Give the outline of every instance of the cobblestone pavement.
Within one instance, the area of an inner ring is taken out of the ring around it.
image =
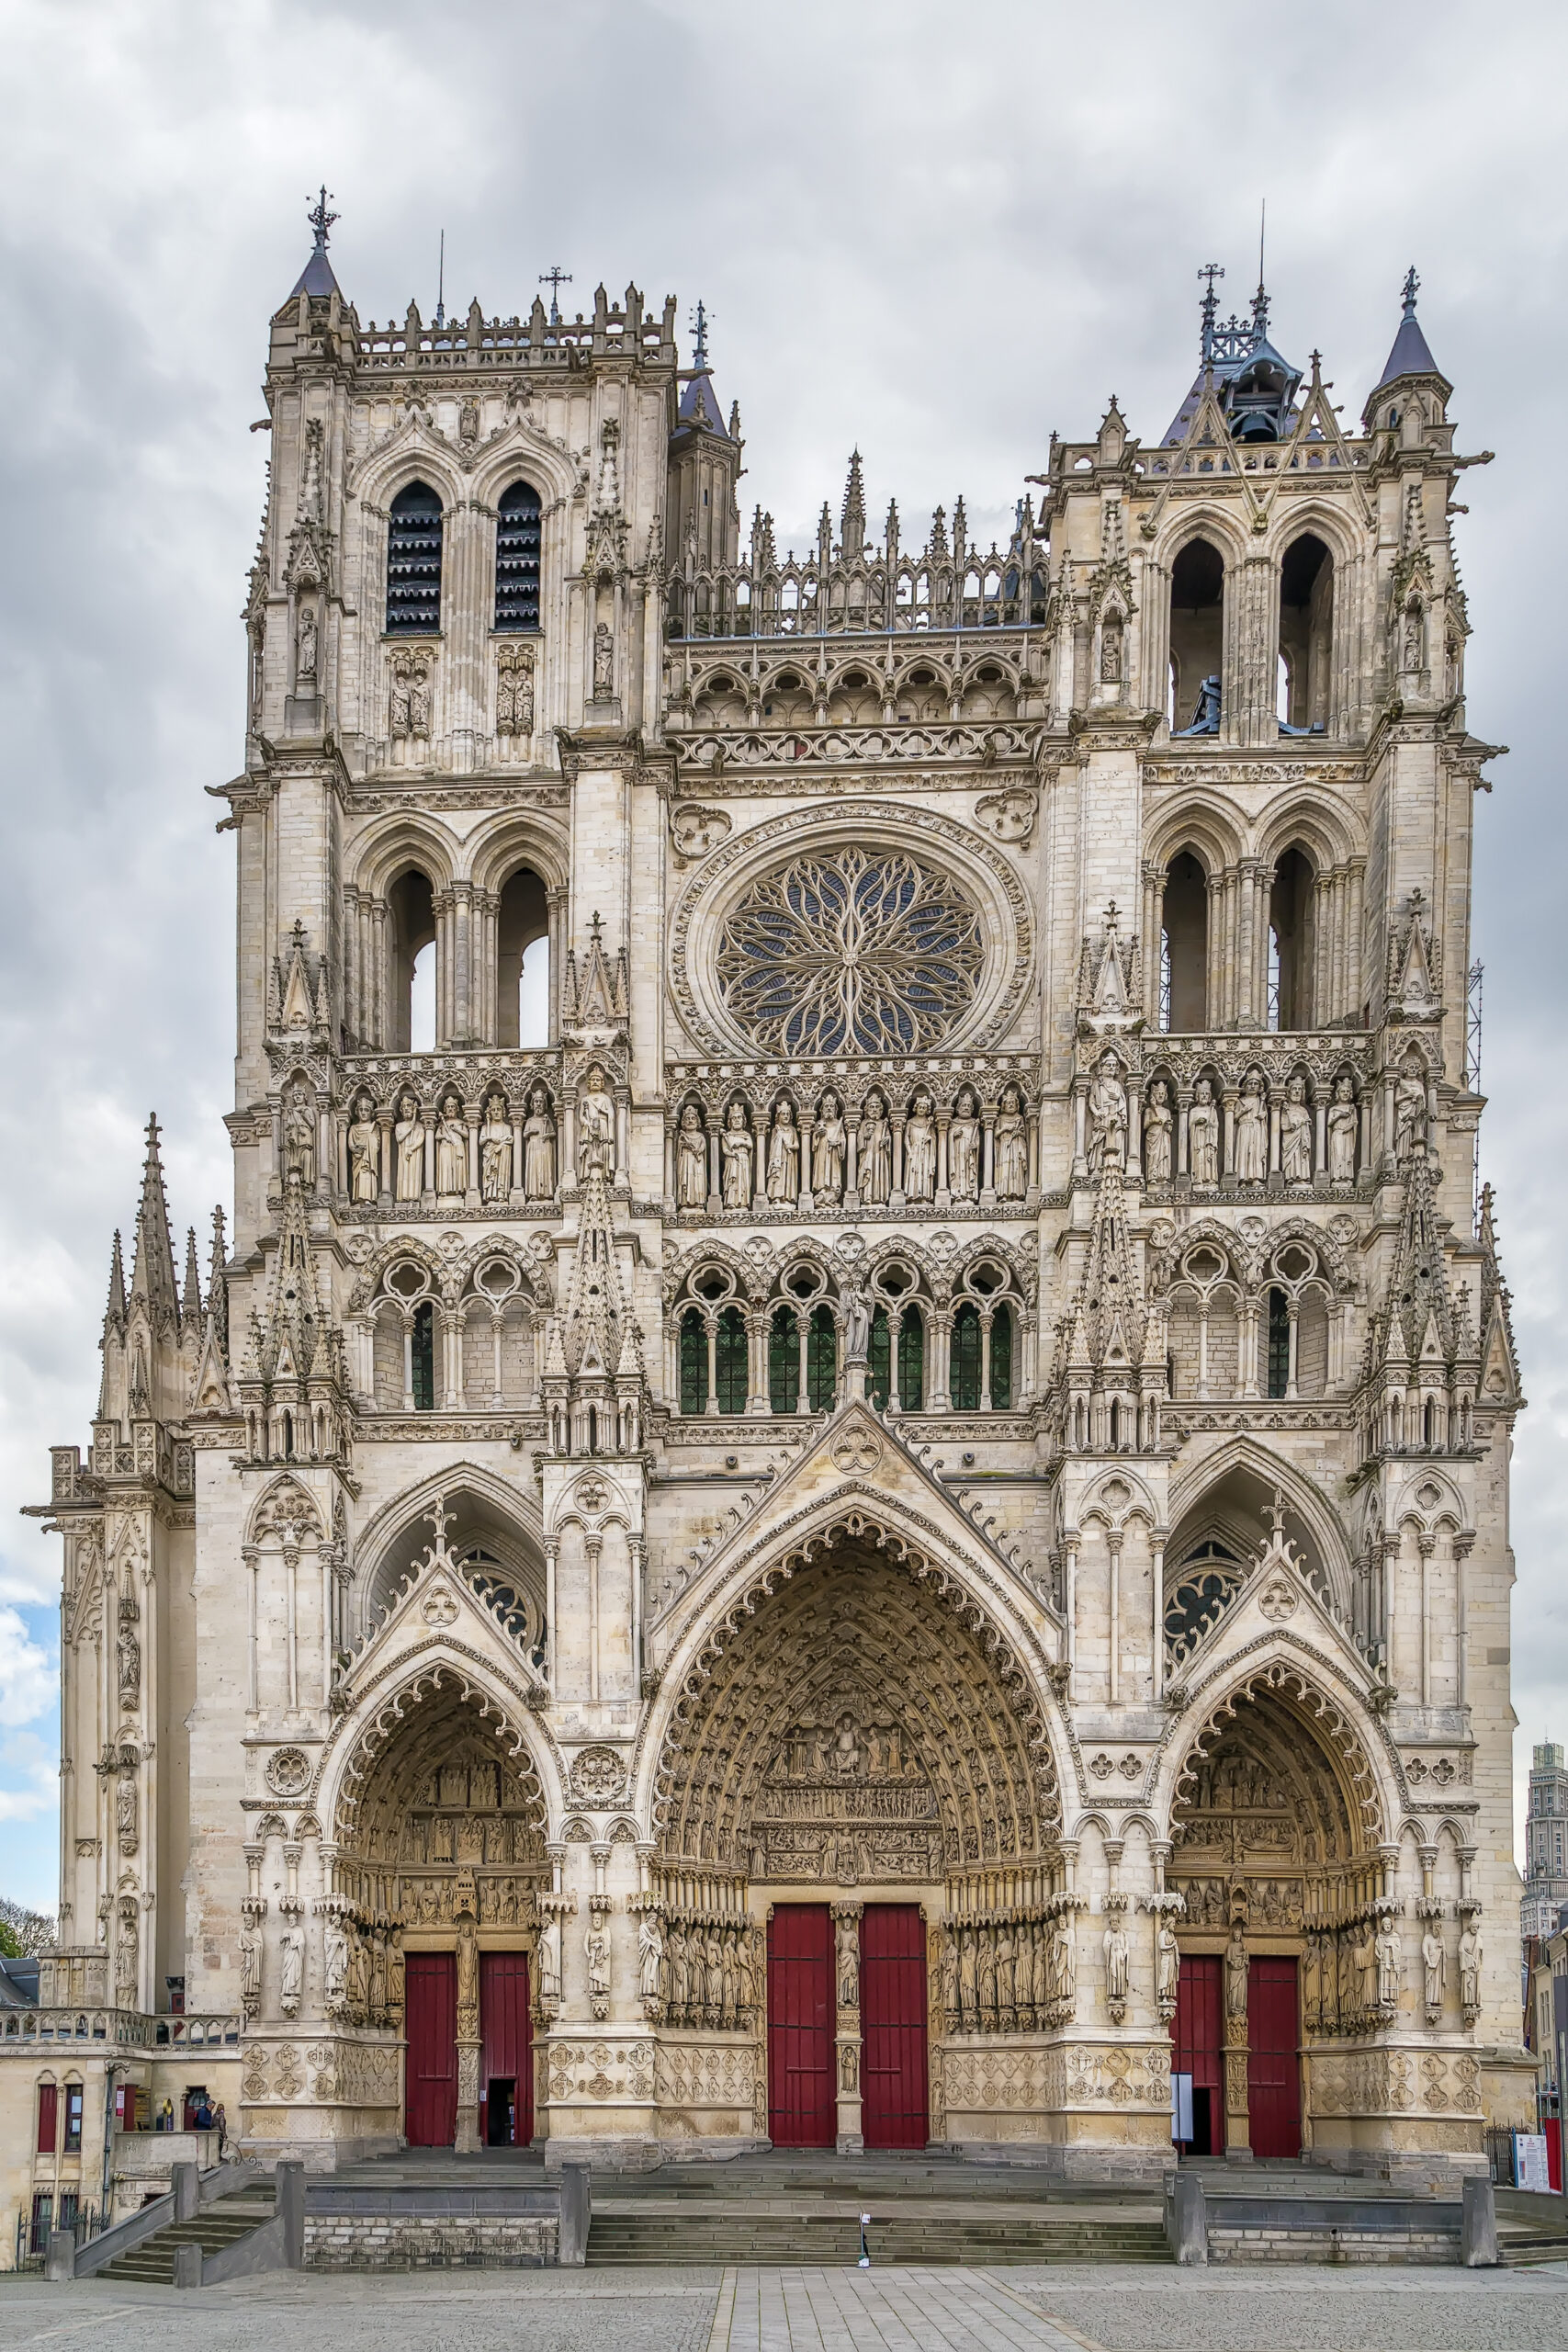
[[[121,2352],[318,2352],[324,2338],[333,2352],[1568,2352],[1568,2264],[1531,2272],[1287,2270],[1179,2272],[1110,2266],[996,2269],[606,2269],[577,2274],[508,2272],[372,2277],[270,2277],[197,2293],[91,2282],[62,2289],[34,2280],[0,2282],[0,2352],[98,2352],[106,2340]]]

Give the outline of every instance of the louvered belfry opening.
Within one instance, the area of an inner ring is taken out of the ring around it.
[[[409,483],[393,500],[389,511],[386,629],[389,634],[436,634],[440,628],[443,511],[439,496],[421,481]]]
[[[529,483],[518,481],[504,492],[499,503],[496,545],[495,628],[500,632],[536,632],[539,628],[541,523],[539,493]]]

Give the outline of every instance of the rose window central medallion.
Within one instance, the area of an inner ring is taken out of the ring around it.
[[[724,922],[716,960],[717,984],[727,1011],[761,1050],[788,1059],[907,1054],[935,1049],[971,1009],[986,960],[986,941],[978,911],[954,881],[907,852],[853,847],[800,857],[752,884]]]

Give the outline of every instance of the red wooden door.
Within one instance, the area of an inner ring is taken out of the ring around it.
[[[405,2134],[408,2144],[418,2146],[451,2146],[455,2140],[457,2103],[456,2010],[456,1955],[452,1953],[408,1953],[405,1963],[406,2027],[407,2030]]]
[[[1248,1978],[1248,2094],[1249,2136],[1254,2156],[1296,2158],[1301,2153],[1297,1963],[1293,1958],[1255,1957],[1250,1961]]]
[[[522,1952],[495,1951],[479,1954],[480,2023],[482,2039],[479,2132],[480,2144],[528,2145],[533,2138],[532,2041],[527,1955]],[[499,2090],[492,2099],[490,2086],[510,2082],[514,2095],[509,2100]]]
[[[915,1905],[867,1905],[861,1920],[862,2128],[867,2148],[925,2147],[929,2135],[927,2055],[927,1976],[925,1923]]]
[[[1172,2028],[1172,2071],[1190,2073],[1194,2080],[1194,2154],[1223,2154],[1224,2131],[1224,2075],[1222,2048],[1222,1956],[1182,1956],[1179,1979],[1177,2007]]]
[[[833,2062],[832,1928],[827,1904],[779,1905],[769,1925],[768,1959],[769,2036],[769,2132],[775,2145],[832,2147],[837,2134]]]

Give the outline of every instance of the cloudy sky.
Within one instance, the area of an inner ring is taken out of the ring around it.
[[[1562,1596],[1568,1295],[1557,1205],[1568,1149],[1562,975],[1565,820],[1550,737],[1563,684],[1560,447],[1567,342],[1561,174],[1564,15],[1534,0],[1486,15],[1448,0],[1319,6],[1277,33],[1227,7],[1062,6],[1059,0],[795,0],[766,7],[692,0],[1,0],[0,247],[7,328],[0,343],[0,733],[10,922],[0,929],[4,1148],[0,1156],[0,1893],[54,1904],[58,1544],[15,1514],[47,1492],[47,1444],[86,1438],[112,1228],[132,1218],[146,1112],[165,1122],[171,1206],[180,1232],[228,1196],[233,853],[203,791],[240,764],[243,665],[239,608],[261,508],[265,323],[305,260],[307,198],[323,177],[337,199],[333,260],[362,318],[433,306],[443,228],[448,306],[524,311],[553,263],[574,274],[567,308],[590,305],[595,283],[708,302],[719,391],[740,401],[753,498],[799,546],[859,442],[874,515],[897,493],[907,533],[962,489],[977,537],[1000,528],[1055,429],[1088,434],[1114,390],[1137,434],[1160,435],[1194,368],[1198,266],[1221,262],[1230,300],[1251,294],[1260,198],[1267,198],[1274,337],[1299,362],[1316,345],[1352,419],[1391,343],[1405,267],[1422,271],[1422,324],[1456,391],[1460,447],[1499,453],[1465,481],[1459,544],[1475,629],[1468,663],[1472,731],[1513,749],[1478,808],[1475,951],[1485,959],[1484,1167],[1495,1183],[1529,1396],[1517,1458],[1515,1684],[1521,1739],[1568,1736],[1568,1612]]]

